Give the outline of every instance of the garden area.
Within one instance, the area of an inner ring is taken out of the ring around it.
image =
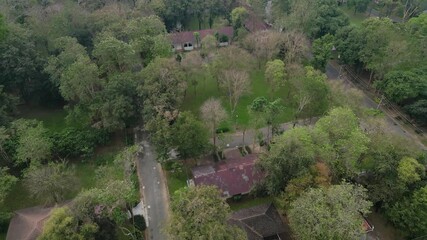
[[[243,95],[239,101],[234,116],[231,116],[231,109],[227,98],[218,87],[216,80],[212,77],[204,78],[197,86],[195,91],[193,91],[193,87],[190,87],[183,104],[182,110],[186,110],[190,111],[197,116],[200,116],[200,108],[205,101],[212,97],[221,99],[223,105],[229,114],[229,118],[224,124],[226,128],[232,129],[235,123],[237,123],[238,127],[248,127],[250,123],[250,118],[248,110],[248,106],[252,103],[252,101],[258,97],[266,97],[273,100],[280,98],[284,107],[283,111],[279,117],[279,122],[288,122],[292,120],[294,116],[294,111],[293,100],[289,96],[290,87],[288,82],[278,90],[272,93],[270,92],[270,88],[264,77],[264,69],[257,69],[250,72],[250,77],[251,85],[249,94]]]

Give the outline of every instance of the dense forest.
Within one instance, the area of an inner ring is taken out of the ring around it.
[[[176,169],[187,168],[191,161],[209,153],[220,161],[226,145],[227,133],[244,132],[250,129],[255,131],[253,142],[264,148],[257,167],[266,173],[264,180],[252,190],[255,197],[270,196],[288,219],[297,239],[360,239],[360,213],[379,212],[409,239],[427,235],[427,202],[426,152],[418,149],[414,143],[392,131],[380,110],[364,107],[362,92],[339,82],[328,81],[325,71],[331,60],[342,66],[349,66],[366,79],[377,92],[393,102],[421,127],[427,126],[427,24],[426,1],[312,0],[251,0],[245,1],[223,0],[0,0],[0,231],[4,234],[15,209],[7,205],[17,188],[25,189],[27,196],[50,206],[74,199],[70,204],[57,208],[47,222],[40,239],[144,239],[144,219],[127,215],[140,200],[135,155],[139,150],[130,136],[136,127],[144,128],[156,149],[158,162]],[[245,239],[241,230],[227,225],[230,208],[212,187],[181,190],[171,197],[172,218],[165,228],[171,239],[191,239],[212,234],[213,228],[221,239]],[[48,127],[43,121],[24,113],[31,108],[65,111],[60,129]],[[201,49],[189,52],[173,51],[170,35],[190,30]],[[119,135],[119,149],[110,160],[94,160],[102,147],[116,144]],[[218,30],[225,27],[233,28],[233,36],[215,34],[199,39],[202,28]],[[344,10],[365,15],[378,14],[355,24]],[[91,183],[85,186],[78,172],[91,166]],[[292,128],[284,132],[279,127],[286,122],[291,122]],[[311,217],[313,212],[325,218],[323,223]],[[178,153],[178,160],[169,161],[173,151]],[[342,208],[327,206],[328,201],[334,201]],[[331,233],[331,223],[342,229]],[[301,120],[309,120],[310,125],[298,126]],[[218,47],[221,42],[231,42],[230,46]],[[267,128],[267,136],[262,135],[262,128]],[[201,209],[194,215],[194,205]],[[312,202],[324,209],[313,208]]]

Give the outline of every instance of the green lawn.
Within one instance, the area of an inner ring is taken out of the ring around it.
[[[227,201],[229,204],[232,211],[236,211],[241,209],[248,208],[258,205],[270,203],[274,202],[273,201],[273,197],[267,196],[268,197],[264,197],[254,198],[249,196],[245,196],[240,200],[239,201],[231,200],[231,199]]]
[[[346,7],[341,7],[341,11],[342,10],[348,18],[349,16],[350,24],[357,26],[360,26],[363,21],[367,18],[365,14],[366,13],[354,13],[354,10]]]
[[[175,192],[176,191],[182,188],[187,186],[187,174],[186,176],[185,172],[176,172],[174,173],[169,171],[167,172],[166,172],[168,188],[170,197],[172,197]]]
[[[255,98],[264,96],[272,100],[280,97],[285,108],[280,117],[280,122],[287,122],[291,120],[294,112],[292,105],[292,103],[288,97],[289,88],[287,84],[273,94],[270,93],[269,87],[264,78],[264,70],[255,70],[250,73],[251,83],[251,92],[240,99],[234,116],[230,116],[228,125],[232,125],[236,120],[239,126],[247,126],[249,122],[249,116],[247,108]],[[228,100],[220,90],[219,90],[215,79],[211,78],[204,78],[198,85],[195,92],[193,86],[189,86],[189,90],[183,104],[183,110],[187,110],[192,112],[199,117],[200,114],[200,108],[204,101],[212,97],[221,99],[224,107],[231,113]]]

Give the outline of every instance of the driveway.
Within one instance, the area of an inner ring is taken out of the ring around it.
[[[140,146],[142,146],[142,152],[138,153],[137,169],[140,186],[140,192],[142,195],[143,209],[147,224],[147,228],[148,240],[167,240],[166,236],[163,232],[168,216],[169,197],[167,191],[165,178],[160,165],[156,160],[156,154],[154,148],[147,140],[145,135],[141,133],[142,141],[140,141]]]

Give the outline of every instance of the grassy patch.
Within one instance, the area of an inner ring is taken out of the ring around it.
[[[166,172],[169,195],[172,197],[175,192],[180,189],[187,186],[187,174],[184,172],[173,172],[167,171],[169,172]]]
[[[241,209],[248,208],[258,205],[270,203],[274,202],[273,201],[273,197],[268,196],[266,197],[254,198],[249,196],[245,196],[247,197],[244,197],[240,200],[237,201],[233,200],[229,200],[227,201],[229,204],[232,211],[236,211]]]
[[[40,121],[43,121],[44,127],[51,131],[60,131],[66,127],[68,126],[66,122],[65,117],[67,116],[67,112],[63,109],[62,108],[50,109],[43,109],[36,107],[32,107],[24,106],[19,109],[20,113],[19,117],[29,119],[36,119]]]
[[[240,126],[247,126],[249,123],[249,116],[247,108],[256,97],[266,97],[272,100],[280,97],[285,108],[280,117],[280,122],[287,122],[291,120],[295,109],[292,106],[292,101],[288,98],[289,92],[289,85],[287,84],[272,94],[269,87],[264,78],[264,69],[252,71],[250,75],[251,81],[251,92],[240,99],[234,115],[231,117],[230,105],[227,97],[223,93],[223,91],[219,90],[215,78],[206,78],[201,80],[195,91],[191,85],[184,101],[183,110],[187,110],[192,112],[199,117],[200,113],[200,107],[206,100],[212,97],[221,99],[224,107],[228,110],[230,118],[227,125],[230,126],[236,123]]]
[[[347,7],[341,7],[341,9],[349,19],[350,20],[350,24],[357,26],[360,26],[363,21],[367,18],[365,14],[366,13],[354,13],[354,10]]]

